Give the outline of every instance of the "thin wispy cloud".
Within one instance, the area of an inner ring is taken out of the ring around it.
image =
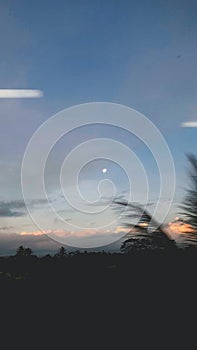
[[[188,121],[190,122],[185,122],[181,123],[181,127],[190,127],[194,128],[197,127],[197,121]]]
[[[43,91],[34,89],[0,89],[0,98],[39,98],[43,97]]]

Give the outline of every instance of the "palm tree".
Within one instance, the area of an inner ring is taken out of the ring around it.
[[[181,206],[180,205],[181,210],[180,214],[182,214],[184,222],[188,224],[191,228],[191,232],[185,234],[184,236],[183,243],[185,243],[189,245],[192,244],[197,244],[197,157],[196,157],[192,154],[188,154],[187,157],[190,164],[190,169],[189,173],[190,183],[187,189],[186,190],[187,192],[184,200]]]
[[[121,249],[123,252],[128,253],[134,250],[143,249],[155,249],[174,248],[176,247],[175,243],[168,234],[168,233],[164,226],[156,221],[148,211],[148,210],[139,204],[133,204],[121,199],[122,200],[114,200],[115,210],[122,214],[123,222],[124,227],[131,229],[129,233],[126,235],[127,239],[122,243]],[[133,219],[138,219],[138,223],[133,225]]]

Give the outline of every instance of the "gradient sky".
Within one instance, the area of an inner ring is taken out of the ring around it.
[[[29,140],[38,127],[51,116],[65,108],[83,103],[100,101],[117,103],[126,105],[142,113],[152,121],[164,135],[174,159],[177,181],[174,203],[169,215],[169,221],[176,215],[177,205],[183,197],[187,178],[187,162],[185,154],[189,152],[196,154],[196,128],[182,128],[181,123],[189,121],[197,121],[197,5],[196,1],[144,1],[115,0],[89,1],[33,1],[7,0],[6,3],[0,0],[0,88],[41,89],[44,93],[44,97],[36,99],[0,99],[0,235],[5,240],[6,234],[14,235],[22,233],[35,234],[39,229],[33,224],[26,211],[22,199],[20,180],[20,168],[24,152]],[[89,126],[85,129],[77,130],[59,142],[51,154],[46,169],[46,186],[53,201],[58,202],[57,209],[62,210],[60,193],[56,185],[57,170],[65,156],[64,151],[68,152],[79,143],[94,137],[111,137],[132,147],[141,160],[150,178],[150,199],[154,201],[158,187],[158,177],[156,173],[154,160],[146,149],[130,135],[122,134],[115,128]],[[103,160],[87,165],[81,175],[81,192],[91,200],[95,198],[93,187],[99,180],[108,177],[100,172],[104,166],[109,169],[107,174],[117,187],[119,194],[127,190],[128,184],[123,171],[115,164]],[[47,205],[38,198],[31,203],[43,216]],[[76,213],[67,210],[65,215],[70,222],[80,220]],[[49,221],[49,229],[56,230],[56,224]],[[103,232],[95,229],[92,235],[98,237]],[[90,217],[87,222],[90,227],[94,226]],[[168,198],[163,198],[164,205]]]

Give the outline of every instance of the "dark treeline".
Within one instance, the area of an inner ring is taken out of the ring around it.
[[[5,306],[8,319],[8,329],[10,329],[10,323],[16,316],[16,323],[21,328],[21,324],[29,330],[29,323],[34,315],[36,322],[32,329],[31,340],[38,332],[38,328],[42,332],[44,323],[50,324],[52,334],[55,326],[63,328],[63,338],[67,340],[71,331],[74,332],[73,343],[81,330],[84,336],[96,333],[99,340],[104,331],[108,334],[110,328],[112,333],[112,339],[116,340],[116,332],[126,340],[132,338],[132,343],[137,330],[141,334],[138,340],[138,344],[145,335],[145,330],[148,334],[145,339],[155,340],[155,334],[166,333],[164,340],[174,331],[174,327],[182,323],[183,312],[194,309],[197,290],[196,283],[196,276],[197,256],[195,248],[167,250],[156,249],[152,250],[133,250],[132,254],[128,253],[82,252],[77,251],[69,254],[62,248],[53,256],[49,255],[38,257],[28,250],[25,254],[21,254],[24,249],[20,248],[14,256],[0,258],[0,293],[2,302]],[[126,326],[128,330],[128,337],[124,334]],[[183,319],[187,324],[189,320]]]
[[[118,283],[131,283],[138,280],[138,282],[142,279],[152,281],[156,278],[157,282],[169,282],[170,279],[179,281],[188,279],[190,275],[193,277],[196,273],[197,260],[196,247],[190,247],[183,249],[179,249],[174,246],[172,249],[139,249],[134,246],[133,251],[128,253],[92,252],[82,252],[76,251],[71,253],[67,253],[64,247],[60,247],[59,251],[53,255],[48,254],[40,257],[34,255],[31,249],[20,246],[17,250],[15,255],[7,257],[0,257],[0,283],[14,284],[19,286],[25,284],[37,284],[42,285],[46,283],[54,283],[70,285],[81,281],[92,282],[104,282],[115,281]],[[80,288],[83,286],[83,282]]]
[[[14,256],[0,257],[0,292],[2,303],[5,304],[9,328],[14,313],[21,328],[20,317],[29,330],[29,321],[34,316],[36,320],[36,333],[39,324],[39,330],[43,330],[43,323],[47,320],[53,331],[54,325],[61,324],[67,339],[71,329],[75,333],[77,328],[82,330],[83,335],[95,331],[99,340],[101,331],[105,330],[107,334],[112,327],[112,338],[116,340],[116,332],[124,335],[124,339],[129,339],[132,334],[132,343],[137,330],[144,335],[146,331],[151,339],[167,328],[165,339],[174,331],[175,325],[182,324],[183,314],[194,309],[197,292],[196,279],[197,253],[196,248],[191,247],[183,249],[176,248],[170,249],[134,249],[129,253],[83,252],[76,251],[68,254],[62,246],[55,255],[36,256],[29,248],[20,247]],[[124,333],[126,325],[129,331],[127,338]],[[34,327],[32,332],[31,339],[35,337]],[[184,317],[184,322],[188,323],[188,319]],[[138,344],[143,337],[139,337]]]

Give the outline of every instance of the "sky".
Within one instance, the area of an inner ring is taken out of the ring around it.
[[[45,185],[50,203],[39,196],[29,181],[29,206],[42,223],[41,228],[32,220],[25,206],[21,186],[21,165],[28,142],[39,127],[57,113],[70,107],[86,103],[101,102],[123,105],[140,112],[156,126],[162,134],[171,152],[175,167],[176,181],[175,195],[166,222],[171,221],[178,211],[178,206],[184,195],[184,190],[188,181],[188,167],[186,154],[191,152],[196,154],[196,137],[197,129],[193,127],[182,127],[182,123],[197,122],[197,105],[196,101],[197,81],[197,1],[136,1],[123,0],[67,1],[27,1],[9,0],[5,2],[0,0],[0,89],[38,89],[44,95],[37,98],[0,98],[0,255],[8,251],[12,241],[12,249],[22,239],[30,245],[40,235],[47,233],[43,241],[39,240],[40,250],[52,245],[49,236],[57,237],[58,243],[78,247],[92,247],[110,243],[120,237],[124,233],[112,210],[105,210],[110,198],[116,195],[128,195],[129,180],[119,161],[113,162],[113,154],[120,158],[121,151],[111,148],[111,159],[105,159],[106,143],[92,145],[84,151],[90,158],[102,150],[103,157],[89,161],[82,168],[78,178],[80,197],[90,202],[85,215],[69,205],[65,200],[59,181],[60,170],[65,158],[77,146],[82,150],[82,143],[94,139],[102,138],[115,140],[131,149],[140,160],[145,170],[149,183],[149,201],[156,202],[160,187],[157,164],[149,149],[138,139],[126,131],[114,126],[95,124],[79,127],[61,138],[51,150],[45,166]],[[139,202],[143,200],[140,178],[133,175],[136,186],[132,191]],[[64,177],[68,172],[71,180],[82,154],[65,169]],[[51,202],[55,209],[67,221],[61,223],[48,213]],[[162,198],[163,207],[168,206],[171,193]],[[36,165],[32,162],[29,171],[36,177]],[[70,182],[63,189],[73,194]],[[47,139],[48,134],[44,134],[43,145]],[[40,150],[38,146],[34,149],[39,154]],[[102,198],[98,198],[101,190]],[[91,213],[93,207],[96,214]],[[93,119],[94,123],[100,119]]]

